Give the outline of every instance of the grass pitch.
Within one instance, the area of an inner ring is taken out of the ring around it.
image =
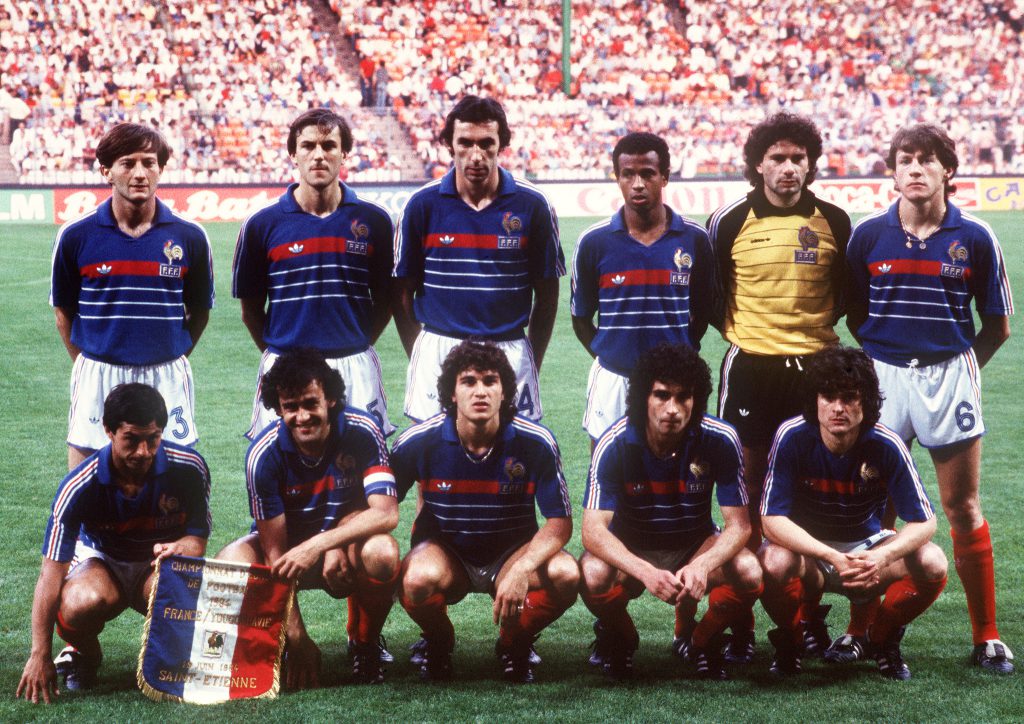
[[[70,361],[59,339],[47,303],[52,227],[6,225],[0,247],[0,381],[2,433],[0,440],[0,493],[3,503],[0,628],[0,720],[165,720],[176,715],[191,719],[388,720],[407,721],[540,719],[553,721],[680,720],[756,721],[775,720],[840,721],[886,720],[973,721],[1019,720],[1024,710],[1024,674],[996,679],[966,665],[971,642],[964,595],[955,573],[937,603],[910,628],[902,648],[914,675],[906,684],[881,680],[872,662],[837,668],[810,661],[796,680],[777,684],[766,674],[771,652],[764,633],[771,626],[758,605],[758,654],[752,666],[733,670],[733,680],[721,683],[700,682],[671,656],[672,609],[647,594],[630,605],[642,636],[633,683],[613,686],[586,665],[592,620],[580,601],[544,633],[537,646],[544,659],[536,686],[509,686],[502,681],[492,650],[496,633],[487,596],[471,596],[450,610],[458,633],[455,681],[445,685],[421,684],[404,654],[419,632],[398,605],[384,630],[396,660],[383,687],[358,687],[348,684],[349,665],[344,655],[344,608],[316,591],[300,594],[308,628],[323,650],[326,685],[321,690],[284,694],[277,700],[178,710],[146,700],[133,683],[143,619],[130,611],[108,625],[101,639],[106,653],[98,687],[87,694],[65,694],[49,709],[12,700],[29,649],[31,600],[39,566],[41,540],[53,494],[66,469],[65,435]],[[208,549],[212,552],[248,530],[250,524],[242,469],[247,425],[259,356],[241,322],[238,303],[230,297],[230,264],[237,224],[208,225],[214,250],[218,300],[206,332],[192,358],[196,380],[200,449],[212,469],[214,530]],[[1019,512],[1024,506],[1020,482],[1024,433],[1016,427],[1024,349],[1018,332],[984,370],[987,435],[983,466],[982,501],[995,544],[1000,626],[1004,639],[1024,656],[1024,527]],[[588,461],[588,439],[580,428],[589,358],[572,334],[568,312],[568,280],[564,280],[558,321],[541,376],[545,420],[559,440],[578,518]],[[404,428],[401,407],[406,359],[392,325],[378,344],[394,423]],[[985,214],[1001,239],[1018,301],[1024,287],[1021,214],[1008,212]],[[563,245],[568,260],[577,236],[595,219],[562,219]],[[716,374],[725,346],[711,329],[701,352]],[[835,636],[846,626],[848,608],[842,598],[825,596],[835,607],[829,619]],[[930,460],[914,451],[934,504],[938,500]],[[396,536],[406,551],[413,506],[406,501]],[[936,541],[952,560],[948,525],[941,515]],[[569,551],[580,554],[578,525]]]

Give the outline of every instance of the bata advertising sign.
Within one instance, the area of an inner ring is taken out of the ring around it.
[[[285,187],[164,187],[159,190],[158,196],[177,212],[198,222],[240,222],[253,212],[275,201]],[[108,187],[81,187],[50,190],[0,190],[0,221],[63,224],[88,212],[111,195]],[[610,181],[591,182],[538,184],[562,217],[599,217],[613,214],[623,203],[617,184]],[[744,195],[751,187],[744,181],[671,181],[665,192],[665,201],[679,213],[701,220],[723,205]],[[870,213],[888,206],[896,197],[891,178],[866,178],[862,179],[820,179],[812,187],[816,194],[853,214]],[[963,209],[975,211],[1024,209],[1024,177],[1000,177],[996,178],[957,178],[954,201]],[[360,196],[386,208],[396,220],[416,186],[353,185]]]

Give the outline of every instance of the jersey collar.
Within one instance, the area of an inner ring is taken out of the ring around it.
[[[295,199],[294,194],[299,185],[296,181],[290,184],[284,194],[280,197],[279,202],[283,211],[287,213],[306,213],[298,204]],[[342,197],[338,207],[355,204],[359,201],[356,192],[339,180],[339,185],[342,191]]]
[[[948,200],[946,202],[946,211],[943,219],[940,228],[945,229],[952,229],[959,228],[962,224],[962,211]],[[898,210],[899,198],[888,209],[886,213],[886,225],[903,230]]]
[[[685,226],[683,219],[672,208],[665,204],[665,209],[667,214],[666,225],[666,231],[680,232],[684,230]],[[614,231],[620,231],[628,234],[628,230],[624,218],[624,209],[620,208],[610,219],[610,229]]]
[[[757,218],[772,216],[800,216],[809,217],[814,214],[816,198],[815,194],[805,187],[802,191],[799,201],[792,207],[784,208],[775,206],[769,202],[762,187],[755,187],[746,195]]]
[[[97,478],[102,485],[113,485],[112,456],[112,447],[109,443],[98,452]],[[164,474],[169,466],[164,446],[162,443],[156,453],[153,464],[146,476],[146,483]]]
[[[454,416],[446,414],[441,431],[442,439],[446,442],[462,445],[458,435]],[[508,441],[514,438],[516,434],[514,426],[510,424],[505,424],[503,428],[499,428],[499,435],[504,441]]]
[[[346,424],[344,412],[344,408],[340,408],[337,412],[332,420],[331,432],[330,432],[325,450],[329,450],[337,444],[343,436],[346,428]],[[281,450],[287,453],[297,455],[301,454],[295,444],[288,429],[282,420],[279,419],[277,423],[279,427],[278,439]]]
[[[97,222],[101,225],[114,228],[118,227],[117,221],[114,217],[112,210],[112,197],[101,203],[97,208]],[[175,220],[173,211],[164,203],[159,198],[155,198],[155,212],[151,227],[174,222]]]
[[[518,186],[512,174],[499,166],[498,170],[499,178],[499,183],[497,191],[497,196],[503,196],[516,193]],[[441,179],[439,186],[439,194],[451,196],[459,196],[455,179],[455,171],[454,167]]]

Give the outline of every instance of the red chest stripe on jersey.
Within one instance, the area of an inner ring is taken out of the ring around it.
[[[465,480],[443,479],[431,479],[426,481],[423,487],[424,493],[449,494],[474,494],[497,495],[510,492],[533,494],[535,490],[535,481],[530,481],[513,483],[490,480]]]
[[[641,481],[628,482],[624,484],[624,489],[627,495],[631,496],[635,496],[651,494],[660,495],[669,495],[677,493],[685,493],[689,491],[685,480],[664,482],[660,481],[651,481],[643,480]]]
[[[888,274],[913,274],[925,276],[942,276],[942,268],[952,266],[941,261],[921,260],[903,260],[898,259],[873,262],[869,265],[870,272],[873,277],[884,276]],[[963,270],[962,275],[964,279],[970,278],[971,274],[970,267],[957,267]]]
[[[94,279],[115,276],[171,276],[161,273],[161,268],[172,267],[176,270],[181,270],[172,276],[183,277],[187,275],[188,267],[180,264],[170,265],[159,262],[143,261],[105,261],[91,264],[80,268],[80,276]]]
[[[323,253],[347,253],[349,241],[343,237],[314,237],[279,245],[269,250],[268,257],[271,261],[276,262],[290,258]],[[373,246],[365,241],[353,242],[365,247],[364,255],[371,256],[373,252]]]
[[[288,485],[285,491],[286,495],[296,495],[303,494],[311,496],[321,494],[333,489],[335,485],[335,480],[333,476],[329,475],[310,482]]]
[[[671,274],[670,270],[644,270],[640,269],[601,275],[599,283],[601,288],[613,288],[622,286],[659,285],[666,286],[670,284]]]
[[[826,479],[808,479],[804,482],[812,490],[819,493],[847,495],[854,495],[857,491],[858,485],[852,481],[846,481]]]
[[[500,250],[525,250],[528,245],[528,236],[505,235],[493,235],[452,233],[436,234],[428,234],[423,244],[424,248],[465,248]]]
[[[176,527],[185,523],[186,515],[184,511],[173,514],[159,517],[147,516],[134,518],[114,523],[101,523],[94,526],[99,529],[114,531],[121,534],[131,531],[146,531],[161,530]]]

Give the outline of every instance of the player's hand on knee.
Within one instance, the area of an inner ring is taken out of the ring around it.
[[[682,586],[681,594],[698,601],[702,599],[706,591],[707,585],[708,572],[701,565],[689,564],[680,569],[676,575]]]
[[[513,566],[503,578],[496,591],[493,608],[494,620],[496,624],[507,619],[518,618],[522,611],[529,588],[529,576],[520,572]]]
[[[320,559],[320,552],[310,540],[296,546],[288,551],[274,562],[271,568],[274,575],[290,579],[297,578],[314,565]]]
[[[650,573],[642,579],[644,586],[655,596],[661,600],[673,604],[677,603],[680,595],[683,591],[683,584],[677,576],[668,570],[652,568]]]
[[[355,581],[355,569],[344,550],[337,548],[327,551],[324,555],[323,572],[323,578],[332,592],[337,594],[344,593],[350,590]]]
[[[20,698],[23,692],[25,700],[34,703],[39,703],[41,698],[45,704],[51,703],[51,697],[55,700],[59,693],[56,669],[51,658],[47,656],[36,657],[32,655],[27,662],[16,690],[16,698]]]

